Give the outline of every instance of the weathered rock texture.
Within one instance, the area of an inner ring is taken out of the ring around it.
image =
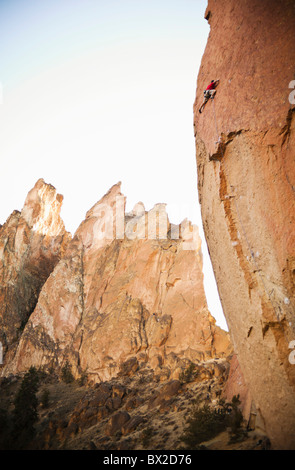
[[[205,16],[210,25],[210,32],[198,76],[194,114],[199,196],[205,233],[224,311],[233,343],[246,383],[265,422],[266,430],[275,448],[295,448],[295,366],[289,362],[289,344],[295,337],[294,313],[295,309],[295,215],[294,206],[295,170],[294,159],[295,131],[294,107],[289,103],[290,81],[294,79],[294,54],[291,46],[295,39],[295,3],[287,0],[253,0],[246,2],[239,0],[209,0]],[[198,109],[202,101],[203,90],[210,81],[218,77],[220,81],[215,100],[207,103],[203,114],[199,114]]]
[[[138,204],[131,213],[125,214],[125,200],[118,183],[89,211],[69,245],[64,255],[48,278],[41,291],[38,302],[25,327],[14,359],[4,368],[4,375],[27,370],[31,365],[57,369],[69,363],[76,378],[86,370],[89,379],[95,382],[108,379],[120,373],[133,373],[142,364],[146,364],[165,378],[178,376],[185,364],[215,357],[226,357],[232,352],[229,335],[217,326],[207,307],[203,286],[201,243],[194,227],[185,220],[180,228],[169,223],[164,205],[157,205],[149,212],[145,211],[142,204]],[[179,231],[181,236],[171,238]],[[159,225],[150,223],[157,220]]]
[[[133,372],[129,371],[128,375],[123,374],[93,386],[81,386],[76,382],[66,383],[60,380],[53,374],[40,374],[40,386],[37,396],[41,403],[38,408],[38,420],[35,424],[36,431],[35,438],[25,446],[27,450],[55,449],[66,450],[141,450],[145,449],[164,450],[179,450],[180,455],[186,447],[189,451],[193,447],[184,443],[181,439],[187,427],[187,418],[192,417],[193,403],[219,408],[219,400],[228,376],[228,360],[224,359],[212,359],[198,364],[192,373],[185,380],[169,379],[165,381],[159,381],[157,376],[149,366]],[[256,450],[268,448],[268,442],[264,435],[257,431],[238,434],[240,438],[233,441],[233,433],[229,429],[209,441],[201,443],[202,448],[224,450]],[[0,410],[13,414],[13,402],[21,383],[21,377],[0,378],[1,393],[0,398]],[[6,420],[7,426],[0,426],[0,449],[18,450],[19,446],[13,428]],[[46,407],[42,406],[42,397],[45,391],[50,396]]]
[[[54,187],[45,183],[41,178],[27,196],[22,212],[14,211],[3,226],[0,227],[0,340],[2,345],[5,362],[10,362],[23,329],[36,305],[40,291],[44,283],[62,256],[71,238],[70,234],[66,232],[60,213],[63,197],[57,193]]]

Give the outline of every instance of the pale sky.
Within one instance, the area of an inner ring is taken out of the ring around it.
[[[67,230],[73,234],[89,209],[117,182],[122,181],[122,192],[127,198],[127,210],[131,210],[137,202],[142,201],[148,211],[157,203],[166,203],[171,223],[179,223],[186,217],[199,227],[202,243],[206,295],[210,311],[220,326],[227,329],[219,299],[203,233],[197,191],[197,175],[193,126],[193,104],[195,97],[197,74],[210,29],[204,16],[208,0],[0,0],[0,141],[1,160],[0,209],[0,225],[4,222],[14,209],[21,210],[28,192],[40,177],[52,185],[64,196],[62,215]]]

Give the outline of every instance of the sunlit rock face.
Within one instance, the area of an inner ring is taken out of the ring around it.
[[[44,283],[62,256],[71,238],[70,234],[66,232],[60,213],[63,197],[57,193],[54,187],[40,179],[29,193],[21,212],[14,211],[4,225],[0,227],[0,339],[2,347],[2,354],[7,364],[13,355],[19,338],[30,316],[36,305],[40,291]]]
[[[178,226],[170,224],[164,204],[158,204],[147,213],[142,203],[137,204],[130,213],[125,213],[125,199],[119,183],[112,187],[104,197],[87,212],[86,217],[77,230],[64,255],[48,278],[40,293],[38,302],[23,331],[15,357],[5,368],[4,375],[25,370],[32,365],[59,370],[68,361],[76,378],[85,371],[90,381],[97,382],[109,379],[129,367],[134,371],[137,367],[147,366],[163,377],[178,377],[185,364],[216,358],[227,358],[232,351],[229,335],[218,327],[208,310],[203,285],[201,242],[196,227],[186,220]]]
[[[234,347],[246,382],[265,423],[267,433],[276,448],[295,448],[295,366],[290,361],[290,345],[295,338],[294,312],[295,308],[295,220],[294,199],[295,177],[294,152],[295,145],[294,118],[294,83],[294,56],[291,45],[295,39],[295,3],[287,0],[275,1],[209,0],[205,16],[210,25],[210,32],[198,75],[196,99],[194,109],[194,120],[198,174],[198,186],[204,229],[221,299]],[[212,79],[220,79],[214,101],[209,100],[202,114],[198,111],[203,98],[203,90]]]

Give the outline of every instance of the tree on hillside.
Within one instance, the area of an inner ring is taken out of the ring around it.
[[[16,446],[23,447],[31,440],[35,432],[34,425],[38,418],[38,414],[37,410],[38,404],[38,400],[36,395],[39,385],[39,379],[38,374],[35,368],[31,367],[24,377],[14,400],[13,423],[13,435]]]

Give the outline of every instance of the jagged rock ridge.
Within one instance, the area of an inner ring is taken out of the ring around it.
[[[228,334],[217,326],[207,307],[203,284],[201,242],[196,229],[186,220],[178,227],[169,223],[164,204],[157,205],[147,213],[141,203],[137,204],[131,213],[125,213],[125,199],[120,190],[122,184],[118,183],[96,204],[89,210],[63,255],[48,277],[40,292],[37,304],[23,331],[14,357],[4,363],[2,375],[15,374],[26,370],[32,365],[49,369],[60,370],[68,361],[76,378],[85,371],[91,383],[108,380],[127,368],[134,370],[147,365],[164,379],[177,376],[190,361],[196,362],[215,357],[228,357],[232,350]]]
[[[41,178],[27,196],[22,212],[14,211],[3,226],[0,227],[0,339],[6,361],[9,362],[13,356],[21,334],[28,320],[36,305],[40,291],[47,278],[63,255],[72,236],[65,229],[60,213],[63,197],[57,193],[54,187],[45,183]]]

